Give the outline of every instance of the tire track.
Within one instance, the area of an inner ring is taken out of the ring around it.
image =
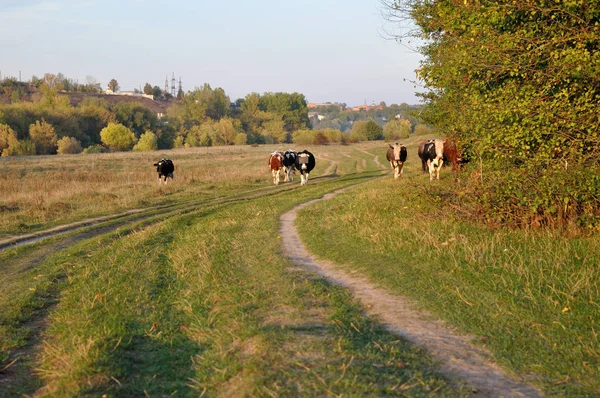
[[[350,188],[345,188],[297,206],[280,217],[280,235],[284,253],[298,268],[318,274],[332,283],[349,289],[355,297],[361,301],[367,314],[374,315],[379,318],[386,329],[425,349],[434,357],[441,361],[440,372],[453,380],[464,380],[480,397],[543,397],[540,391],[509,376],[498,366],[493,361],[488,351],[473,344],[470,337],[456,333],[440,320],[435,320],[433,316],[417,310],[414,302],[408,298],[391,294],[384,289],[376,286],[363,276],[354,274],[350,275],[338,266],[326,260],[317,259],[308,252],[300,240],[298,233],[294,224],[298,211],[319,201],[329,199]]]

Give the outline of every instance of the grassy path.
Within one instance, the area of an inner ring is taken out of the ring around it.
[[[367,395],[460,396],[468,394],[438,373],[435,359],[384,329],[373,319],[363,314],[362,308],[346,291],[319,278],[297,272],[280,250],[279,216],[296,205],[341,188],[380,176],[382,171],[366,156],[336,160],[336,177],[315,177],[303,190],[294,185],[256,187],[244,195],[234,189],[229,196],[175,201],[168,214],[153,210],[142,219],[137,216],[47,238],[31,245],[10,248],[0,252],[2,276],[0,302],[0,394],[33,394],[44,396],[108,395],[113,396],[282,396]],[[363,172],[354,173],[359,164]]]
[[[297,206],[281,216],[281,229],[282,243],[287,257],[296,264],[308,271],[317,273],[333,283],[348,289],[359,300],[369,313],[381,320],[386,329],[422,347],[442,362],[440,371],[451,379],[462,379],[478,396],[493,397],[504,396],[509,397],[542,397],[539,391],[510,377],[491,360],[491,355],[485,349],[475,346],[468,336],[460,335],[450,330],[449,326],[418,309],[413,301],[405,297],[394,295],[387,290],[377,286],[359,274],[350,274],[329,261],[315,259],[306,249],[298,237],[298,232],[294,225],[297,220],[298,212],[321,201],[331,199],[347,189],[343,189]]]

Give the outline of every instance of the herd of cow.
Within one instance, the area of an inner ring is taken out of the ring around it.
[[[445,161],[450,162],[454,171],[459,170],[459,165],[462,161],[458,154],[456,145],[453,141],[436,139],[425,141],[420,143],[418,149],[418,155],[422,162],[422,168],[424,172],[429,172],[430,180],[435,178],[439,180],[439,173]],[[397,179],[402,173],[403,169],[403,165],[407,158],[408,154],[406,147],[397,143],[389,146],[386,157],[394,171],[394,178]]]
[[[280,180],[280,174],[283,170],[285,182],[291,182],[296,170],[300,173],[301,179],[301,185],[307,185],[309,174],[314,168],[316,164],[315,159],[312,153],[306,150],[299,152],[289,149],[282,153],[278,151],[271,153],[268,163],[272,173],[274,184],[279,184]]]
[[[274,184],[280,184],[280,174],[283,170],[284,182],[292,182],[296,169],[301,175],[301,185],[307,185],[309,174],[315,167],[315,158],[311,152],[305,150],[298,152],[288,149],[284,153],[277,151],[270,154],[268,164],[271,170]],[[440,139],[421,142],[418,148],[418,155],[422,162],[422,170],[430,173],[430,180],[439,179],[439,173],[445,161],[451,162],[453,170],[457,171],[461,162],[455,142]],[[403,167],[408,155],[406,147],[398,143],[389,146],[386,157],[394,171],[394,178],[396,179],[403,173]],[[174,179],[174,163],[169,159],[163,158],[153,165],[157,168],[159,182],[166,184],[168,178]]]

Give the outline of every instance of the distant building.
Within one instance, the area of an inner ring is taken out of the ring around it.
[[[332,103],[329,102],[325,103],[308,103],[307,106],[308,109],[312,109],[320,107],[335,107],[339,109],[340,110],[342,110],[343,106],[344,105],[337,103]]]
[[[104,94],[111,95],[132,96],[137,97],[141,97],[149,99],[154,100],[154,96],[152,95],[130,91],[121,91],[115,92],[113,91],[109,88],[107,88]]]

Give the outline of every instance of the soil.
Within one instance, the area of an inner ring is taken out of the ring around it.
[[[297,266],[307,271],[316,273],[334,284],[348,288],[363,305],[367,314],[376,316],[387,330],[404,338],[416,345],[422,347],[441,362],[439,371],[455,383],[466,383],[478,397],[543,397],[542,392],[510,376],[494,362],[490,353],[485,349],[473,343],[473,338],[453,331],[450,326],[437,319],[431,314],[418,310],[416,304],[409,298],[395,295],[376,285],[363,276],[356,273],[345,271],[339,266],[325,260],[317,259],[309,253],[300,240],[294,224],[298,211],[320,200],[327,200],[348,189],[346,188],[297,206],[280,217],[281,225],[280,233],[284,254]]]

